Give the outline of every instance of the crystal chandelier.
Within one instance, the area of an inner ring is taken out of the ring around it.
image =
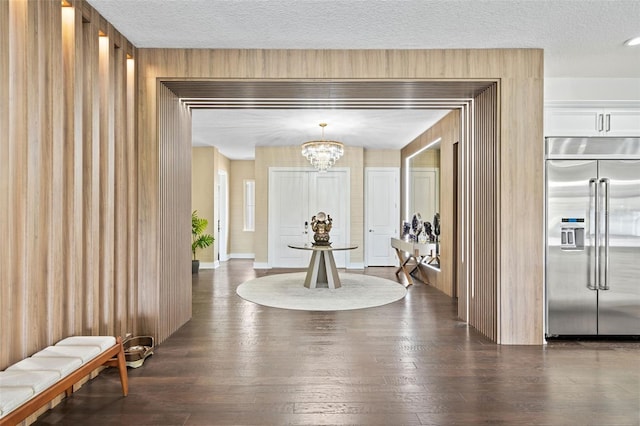
[[[344,154],[344,146],[341,142],[326,140],[324,138],[324,128],[328,125],[325,123],[320,123],[319,125],[322,129],[322,140],[317,140],[306,142],[302,144],[302,155],[320,172],[325,172],[334,165],[337,160]]]

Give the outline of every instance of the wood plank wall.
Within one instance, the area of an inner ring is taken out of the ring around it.
[[[401,205],[405,206],[406,183],[405,174],[406,158],[419,151],[429,144],[440,138],[440,186],[439,190],[440,200],[441,232],[440,238],[441,256],[441,266],[439,271],[426,267],[421,267],[422,271],[428,278],[431,285],[450,296],[454,295],[453,269],[457,266],[453,264],[454,218],[453,208],[454,196],[453,185],[454,181],[453,172],[453,143],[460,141],[460,126],[461,114],[459,109],[455,109],[407,145],[401,151],[402,166],[401,171],[402,175],[401,180]],[[408,217],[407,212],[403,212],[403,217]],[[423,218],[431,222],[433,218]]]
[[[72,1],[73,7],[61,8],[60,2],[14,0],[0,2],[0,198],[1,207],[0,232],[4,239],[0,247],[0,370],[5,367],[67,336],[75,334],[122,334],[136,331],[136,310],[128,303],[137,296],[135,263],[131,259],[137,259],[137,172],[135,166],[135,107],[133,70],[127,71],[126,54],[136,56],[135,48],[83,1]],[[99,30],[107,36],[99,38]]]
[[[161,231],[156,215],[161,190],[158,178],[158,118],[156,114],[157,94],[156,80],[245,79],[336,79],[447,80],[500,81],[498,125],[499,154],[497,160],[498,186],[498,269],[497,342],[511,344],[541,344],[543,340],[542,323],[542,301],[543,269],[541,261],[542,242],[542,171],[543,51],[538,49],[382,50],[278,50],[138,49],[139,91],[138,137],[140,161],[140,240],[145,248],[156,247],[156,234]],[[140,266],[140,281],[148,289],[159,288],[157,257],[149,263]],[[522,232],[522,218],[531,219],[527,230]]]
[[[157,311],[143,317],[152,319],[156,327],[154,334],[160,343],[191,318],[192,306],[191,261],[191,238],[189,233],[184,231],[191,229],[190,215],[180,214],[184,206],[191,206],[191,125],[191,111],[181,103],[176,95],[160,83],[158,90],[159,142],[159,156],[160,170],[159,243],[160,275]]]
[[[497,291],[498,281],[497,277],[498,253],[497,243],[498,213],[497,196],[499,189],[497,162],[498,145],[496,124],[497,114],[497,85],[494,84],[475,98],[474,121],[475,132],[471,142],[471,213],[471,275],[469,301],[469,316],[468,323],[493,340],[497,340]]]

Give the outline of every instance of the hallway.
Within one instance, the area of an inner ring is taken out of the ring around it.
[[[253,270],[251,260],[231,260],[215,270],[204,270],[193,277],[193,318],[159,347],[140,369],[129,369],[130,395],[121,398],[117,372],[110,368],[39,419],[38,425],[285,425],[355,424],[366,425],[539,424],[550,425],[640,425],[640,342],[553,342],[545,346],[497,346],[456,319],[456,303],[438,291],[417,281],[403,300],[382,307],[342,312],[301,312],[262,307],[243,300],[234,293],[239,284],[256,276],[279,273],[285,270]],[[364,273],[396,280],[393,268],[367,268]]]

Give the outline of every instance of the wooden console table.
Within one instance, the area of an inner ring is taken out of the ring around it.
[[[400,262],[400,266],[396,272],[397,276],[402,270],[408,282],[407,286],[413,285],[413,280],[411,274],[417,269],[419,270],[423,281],[428,282],[419,268],[420,264],[426,260],[428,261],[432,259],[429,244],[422,244],[415,242],[406,241],[395,238],[391,238],[391,245],[395,250]],[[413,260],[415,264],[411,265],[408,264]],[[413,267],[409,272],[408,267],[413,265]]]

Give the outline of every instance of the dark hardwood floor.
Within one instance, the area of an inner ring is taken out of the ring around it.
[[[263,307],[243,300],[234,293],[237,285],[257,275],[276,274],[284,270],[254,271],[250,260],[232,260],[214,271],[204,270],[193,278],[193,318],[157,349],[141,368],[129,370],[130,395],[122,398],[116,369],[108,369],[38,420],[38,425],[346,425],[467,425],[484,424],[527,425],[640,425],[640,343],[636,341],[554,341],[544,346],[497,346],[456,319],[455,301],[417,280],[403,300],[382,307],[342,312],[302,312]],[[397,280],[393,268],[368,268],[364,273]]]

